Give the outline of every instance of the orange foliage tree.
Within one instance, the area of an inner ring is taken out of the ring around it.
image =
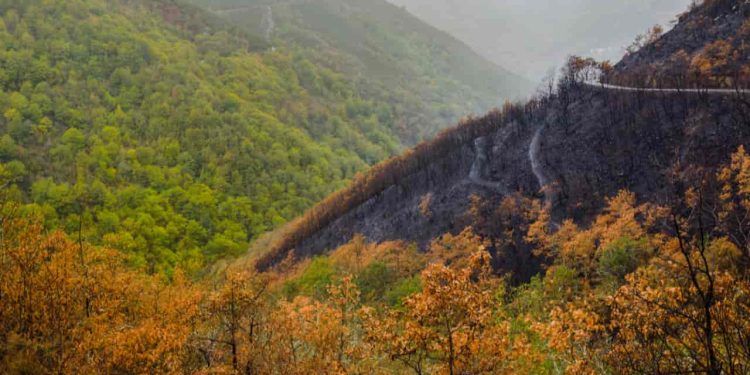
[[[230,270],[218,290],[212,293],[208,298],[203,316],[204,331],[198,339],[200,351],[203,355],[207,366],[218,368],[223,366],[236,372],[242,371],[255,374],[262,365],[262,351],[264,344],[265,327],[270,309],[267,290],[267,280],[249,272],[241,272]]]
[[[45,234],[39,224],[17,217],[12,208],[4,207],[0,240],[0,356],[0,372],[6,373],[141,372],[181,373],[189,355],[188,342],[194,326],[200,295],[178,272],[169,284],[159,279],[125,267],[123,257],[116,251],[91,247],[81,242],[74,243],[61,233]]]
[[[715,219],[722,231],[742,250],[743,258],[742,262],[746,268],[750,263],[750,157],[741,145],[737,152],[733,154],[730,162],[718,173],[718,178],[721,188],[716,218]]]
[[[687,190],[683,204],[675,208],[673,214],[665,215],[663,209],[642,211],[656,214],[641,215],[628,194],[622,194],[610,201],[610,207],[584,232],[568,223],[554,236],[536,235],[544,245],[558,250],[560,262],[569,262],[569,253],[579,254],[578,249],[585,248],[584,254],[597,254],[622,235],[646,238],[647,248],[654,251],[646,254],[636,269],[626,274],[621,285],[610,293],[608,289],[587,289],[565,304],[552,309],[548,321],[537,322],[536,326],[571,373],[596,373],[609,372],[631,374],[677,373],[744,374],[750,371],[750,288],[745,267],[747,256],[747,223],[750,159],[741,147],[726,167],[721,169],[714,182],[701,181],[700,187]],[[593,258],[601,264],[603,257]],[[644,220],[632,221],[640,215]]]
[[[367,327],[367,336],[389,359],[397,361],[417,374],[432,373],[458,374],[463,373],[511,373],[510,358],[526,348],[521,342],[511,340],[509,323],[498,321],[490,275],[489,255],[483,251],[474,255],[466,268],[456,270],[437,263],[430,265],[422,274],[423,290],[407,299],[403,310],[390,311],[383,319],[374,318],[375,312],[370,309]]]
[[[269,323],[271,333],[270,340],[269,373],[306,374],[323,372],[336,374],[355,373],[371,373],[375,371],[372,352],[361,339],[362,329],[359,308],[359,292],[350,277],[344,277],[340,283],[328,287],[329,298],[324,302],[305,297],[297,297],[291,301],[280,303]]]

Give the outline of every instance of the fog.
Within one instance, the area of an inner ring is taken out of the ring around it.
[[[690,0],[434,0],[388,0],[395,4],[403,6],[414,15],[464,41],[485,57],[506,68],[536,81],[545,75],[551,68],[560,66],[568,55],[573,54],[593,57],[600,60],[618,61],[624,53],[624,48],[632,42],[637,34],[642,33],[655,24],[671,28],[671,21],[688,8]]]

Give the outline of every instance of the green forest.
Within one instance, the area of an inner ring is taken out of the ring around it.
[[[404,129],[403,108],[409,95],[391,96],[362,92],[361,85],[340,72],[317,62],[311,48],[267,48],[264,42],[241,30],[228,26],[199,9],[166,1],[3,1],[0,39],[6,48],[0,53],[0,110],[2,179],[14,200],[24,202],[23,212],[44,220],[48,228],[60,228],[94,243],[123,249],[134,266],[168,274],[177,265],[193,274],[215,260],[244,253],[251,239],[295,217],[373,163],[398,153],[425,128]],[[433,116],[417,107],[412,115]]]
[[[287,48],[310,59],[314,64],[342,72],[352,79],[355,88],[361,96],[391,105],[398,120],[394,130],[398,137],[409,145],[432,138],[438,130],[453,126],[463,115],[484,113],[508,99],[515,99],[531,91],[533,83],[486,60],[454,37],[420,21],[405,10],[382,0],[330,0],[308,1],[293,0],[281,1],[257,0],[190,0],[196,4],[207,7],[218,17],[230,22],[266,44],[268,48]]]

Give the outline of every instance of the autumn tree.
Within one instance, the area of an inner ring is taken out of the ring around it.
[[[228,365],[234,372],[254,373],[258,371],[260,357],[263,353],[261,349],[264,344],[267,321],[270,308],[268,304],[267,281],[263,277],[247,271],[228,270],[224,281],[217,290],[209,296],[204,315],[206,330],[205,337],[198,337],[199,347],[208,366],[217,366]]]
[[[624,283],[610,294],[607,289],[587,289],[564,305],[553,308],[548,321],[536,324],[569,372],[599,373],[606,372],[641,374],[679,373],[736,374],[747,373],[750,360],[748,315],[750,311],[750,285],[743,276],[744,270],[739,266],[744,253],[734,242],[709,227],[708,222],[714,215],[702,189],[688,189],[685,199],[686,210],[683,214],[661,215],[658,221],[645,221],[646,226],[639,229],[630,220],[622,221],[631,204],[619,207],[619,220],[607,219],[608,213],[598,218],[589,231],[604,223],[607,228],[619,221],[626,225],[618,225],[618,232],[641,233],[654,248],[653,254],[649,255],[632,271],[625,272]],[[594,243],[596,248],[607,247],[606,237],[599,237]],[[659,233],[652,234],[641,232],[644,228],[659,228]],[[671,232],[664,225],[668,218],[671,223]],[[726,170],[719,174],[722,179],[728,177]],[[599,257],[600,266],[605,258]]]
[[[718,209],[711,212],[716,212],[715,220],[722,231],[742,250],[743,258],[742,262],[746,267],[750,262],[750,157],[741,145],[738,150],[731,156],[731,161],[720,170],[717,177],[721,189],[718,201]]]
[[[687,237],[681,233],[664,247],[660,255],[648,266],[627,277],[629,282],[615,295],[612,305],[611,329],[616,334],[609,360],[612,367],[623,373],[673,373],[744,374],[750,371],[750,341],[750,284],[717,267],[710,262],[710,253],[717,250],[717,245],[708,243],[705,239]]]
[[[550,258],[581,273],[585,279],[591,280],[597,277],[610,275],[620,277],[634,270],[636,266],[648,258],[650,249],[658,239],[647,236],[647,228],[658,218],[664,215],[663,209],[652,205],[638,205],[634,194],[627,191],[622,191],[607,200],[607,206],[588,228],[582,229],[571,220],[567,220],[555,231],[550,230],[549,215],[543,212],[538,217],[536,222],[529,227],[527,239],[538,246],[536,250],[538,255]],[[604,261],[604,267],[600,267]]]
[[[465,373],[510,373],[509,361],[513,354],[523,346],[511,339],[508,322],[498,322],[494,304],[490,262],[487,252],[481,251],[472,256],[468,265],[460,269],[449,268],[439,263],[432,264],[422,274],[423,290],[407,299],[402,310],[390,311],[382,320],[371,316],[368,322],[368,337],[392,360],[399,362],[417,374],[434,373],[456,374]]]
[[[328,287],[328,298],[323,302],[304,296],[299,296],[290,301],[282,301],[275,310],[269,322],[269,346],[268,371],[272,373],[295,374],[305,374],[323,372],[335,374],[354,373],[373,373],[372,351],[367,349],[361,338],[362,329],[360,316],[359,293],[351,277],[345,277],[339,282]]]
[[[471,260],[472,255],[476,252],[478,248],[486,248],[488,242],[480,236],[471,228],[469,226],[457,235],[447,233],[432,242],[427,255],[430,261],[458,269],[464,268],[468,266]]]
[[[95,359],[93,368],[103,369],[110,373],[140,373],[144,372],[174,374],[189,372],[198,367],[194,360],[195,352],[190,343],[197,328],[200,315],[199,306],[203,293],[197,288],[178,270],[169,282],[158,277],[145,277],[137,273],[125,272],[110,268],[103,268],[101,272],[113,272],[113,279],[106,280],[99,271],[93,275],[109,285],[101,290],[98,298],[111,298],[110,307],[94,305],[100,312],[94,321],[95,332],[104,337],[89,342],[101,351],[90,353]]]
[[[126,268],[123,256],[116,251],[73,242],[60,232],[45,234],[40,224],[3,209],[2,234],[0,241],[0,349],[3,353],[0,372],[19,373],[126,372],[181,373],[190,355],[187,343],[194,327],[200,293],[177,271],[170,282]]]

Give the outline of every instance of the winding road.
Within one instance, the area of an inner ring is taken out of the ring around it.
[[[583,84],[590,87],[614,91],[639,92],[675,93],[687,93],[710,94],[750,94],[750,89],[728,89],[706,88],[687,88],[683,89],[669,88],[646,88],[622,86],[608,84],[596,82],[584,82]]]
[[[633,92],[648,92],[678,94],[685,93],[731,95],[750,95],[750,89],[729,89],[707,88],[678,89],[672,88],[648,88],[621,86],[596,82],[583,82],[583,85],[591,88],[614,91]],[[487,141],[485,137],[479,137],[474,140],[475,158],[469,173],[468,179],[471,183],[491,189],[496,190],[505,195],[509,194],[508,190],[503,183],[484,179],[483,173],[488,161],[487,150]],[[533,173],[538,182],[540,189],[544,191],[545,204],[549,206],[554,202],[554,192],[547,188],[551,182],[544,172],[540,158],[541,154],[541,139],[547,124],[538,127],[533,136],[529,147],[528,156]]]
[[[264,38],[267,43],[271,43],[271,39],[275,28],[275,22],[273,16],[273,12],[272,8],[269,4],[265,10],[261,23],[264,30],[263,32]]]
[[[509,194],[505,186],[500,182],[494,182],[486,180],[482,177],[488,158],[486,150],[487,146],[487,142],[485,137],[480,137],[474,140],[475,154],[475,159],[470,170],[469,179],[474,184],[498,191],[503,195],[507,195]]]
[[[535,132],[530,144],[528,153],[532,171],[538,182],[540,189],[544,190],[545,200],[545,205],[551,205],[554,198],[552,190],[546,188],[549,183],[549,181],[542,168],[540,158],[540,153],[541,137],[546,124],[539,127]]]

